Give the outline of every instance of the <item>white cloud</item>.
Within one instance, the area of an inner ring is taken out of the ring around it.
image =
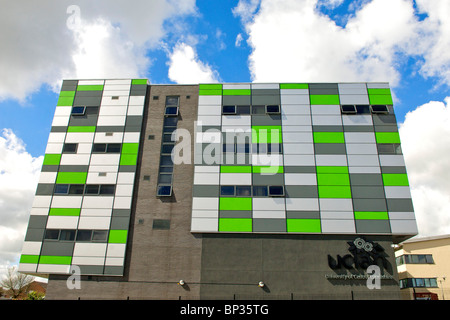
[[[175,46],[173,50],[169,55],[170,60],[168,63],[169,67],[168,74],[170,80],[180,84],[207,83],[218,82],[218,76],[217,72],[213,70],[211,66],[200,61],[193,47],[185,43],[180,43]]]
[[[0,273],[5,270],[7,266],[16,263],[21,251],[29,216],[29,211],[31,207],[40,173],[43,157],[33,157],[26,151],[26,147],[23,142],[9,129],[3,129],[0,134]]]
[[[407,168],[419,231],[422,236],[450,233],[450,217],[448,213],[450,205],[450,97],[447,97],[444,102],[432,101],[416,108],[405,116],[405,121],[399,127],[402,144],[402,148]]]
[[[242,40],[243,42],[243,37],[241,33],[239,33],[236,37],[235,41],[235,45],[236,47],[240,47]]]

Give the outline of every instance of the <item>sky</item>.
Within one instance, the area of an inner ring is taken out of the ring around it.
[[[0,148],[0,275],[8,266],[17,266],[60,87],[63,79],[148,78],[152,84],[180,84],[250,82],[358,82],[381,81],[390,83],[420,236],[450,234],[450,71],[450,0],[151,0],[83,0],[28,0],[12,1],[0,0],[1,7],[0,16]]]

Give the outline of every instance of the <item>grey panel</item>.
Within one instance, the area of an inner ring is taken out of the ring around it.
[[[59,166],[59,172],[88,172],[89,166],[87,165],[63,165]]]
[[[344,132],[372,132],[374,131],[374,127],[371,125],[349,125],[344,125],[343,127]]]
[[[350,178],[351,185],[353,186],[357,185],[360,186],[364,186],[383,185],[382,178],[381,174],[361,174],[357,173],[359,174],[349,174]]]
[[[302,186],[290,185],[286,185],[285,188],[285,194],[287,198],[318,198],[318,191],[317,186]]]
[[[376,126],[377,125],[397,125],[397,123],[395,115],[391,114],[386,114],[388,115],[382,114],[373,114],[372,116],[373,120],[373,124]]]
[[[252,211],[234,210],[221,210],[223,211],[219,211],[219,218],[252,218]]]
[[[121,216],[124,217],[129,217],[131,214],[131,209],[113,209],[112,212],[112,216],[114,217],[118,216],[117,217]]]
[[[345,144],[329,144],[321,143],[317,144],[318,143],[314,144],[315,154],[346,154],[346,151]]]
[[[97,126],[96,128],[96,132],[124,132],[124,126]]]
[[[380,199],[384,199],[385,197],[384,188],[381,186],[353,186],[351,187],[352,197],[354,199],[359,199],[357,198],[366,199],[374,199],[372,198]]]
[[[78,80],[63,80],[62,85],[63,86],[74,86],[76,87],[78,83]]]
[[[343,132],[343,126],[339,125],[338,126],[332,125],[313,125],[312,128],[313,128],[313,132]]]
[[[318,211],[286,211],[286,218],[289,219],[319,219],[320,217],[320,212]]]
[[[251,120],[252,124],[252,125],[259,126],[271,125],[278,126],[282,125],[281,116],[282,115],[253,115]]]
[[[52,126],[51,128],[51,132],[66,132],[67,130],[67,126]]]
[[[280,90],[278,89],[252,89],[251,94],[254,95],[278,95],[280,94]]]
[[[136,172],[136,170],[137,166],[135,165],[120,165],[118,171],[121,172]]]
[[[284,168],[284,172],[287,173],[315,173],[316,171],[316,167],[314,166],[285,166]]]
[[[52,195],[53,193],[54,188],[54,184],[41,184],[41,183],[37,185],[36,191],[36,195]]]
[[[103,274],[104,273],[106,275],[116,275],[120,276],[123,275],[123,266],[105,266]],[[82,273],[83,275],[83,272]]]
[[[389,220],[355,220],[356,229],[357,233],[390,233],[390,227]]]
[[[111,218],[111,222],[110,229],[115,230],[128,230],[129,225],[129,221],[130,221],[129,217],[118,217],[116,216]]]
[[[124,128],[124,132],[141,132],[141,126],[127,126]],[[98,126],[97,129],[97,131],[99,131],[98,129],[102,127]]]
[[[140,126],[142,125],[143,117],[141,116],[127,116],[126,121],[126,127],[129,126]]]
[[[41,255],[62,256],[72,256],[75,242],[73,241],[44,241],[42,245],[41,254]]]
[[[379,132],[398,132],[398,127],[395,125],[375,125],[374,127],[374,131]]]
[[[42,241],[44,236],[44,233],[45,229],[43,228],[30,228],[28,227],[25,238],[25,241]]]
[[[193,185],[193,197],[215,197],[219,196],[219,186],[215,185]]]
[[[248,96],[224,96],[222,97],[222,101],[223,105],[250,105],[251,103],[251,97],[250,95]]]
[[[211,130],[211,132],[220,132],[221,130],[221,126],[197,126],[196,128],[199,133],[198,129],[201,128],[201,132],[207,132],[209,130]]]
[[[47,216],[44,216],[30,215],[29,221],[28,228],[33,228],[42,229],[46,227],[47,220]]]
[[[342,104],[369,104],[369,99],[367,94],[365,95],[357,94],[359,95],[354,94],[350,95],[346,94],[342,95],[342,93],[339,97],[341,105]]]
[[[41,169],[42,172],[58,172],[58,170],[59,166],[57,165],[43,165]]]
[[[77,91],[75,95],[75,99],[80,98],[89,98],[94,97],[99,98],[97,97],[102,97],[103,93],[103,91],[101,90],[91,90],[93,91],[88,90],[86,91]]]
[[[358,211],[367,212],[372,211],[387,212],[386,201],[385,199],[355,199],[354,197],[353,202],[353,207],[354,211]],[[406,211],[408,210],[404,210],[402,211]]]
[[[406,168],[407,167],[401,166],[384,166],[382,167],[381,168],[381,172],[385,174],[388,173],[407,173]]]
[[[139,90],[141,91],[135,90],[134,90],[130,92],[130,96],[146,96],[146,91],[144,90]]]
[[[284,219],[253,219],[253,227],[252,231],[255,232],[286,232],[286,220]]]
[[[276,104],[280,104],[280,96],[278,95],[254,95],[256,96],[252,96],[251,101],[252,105],[263,105]]]
[[[131,86],[131,90],[129,91],[146,91],[148,86],[145,84],[132,84]]]
[[[414,211],[413,204],[411,199],[386,199],[388,211],[393,212],[412,212]]]
[[[75,106],[79,105],[80,106],[100,106],[101,102],[101,96],[97,97],[75,97],[73,105]]]
[[[81,273],[81,274],[86,275],[99,275],[103,274],[103,266],[99,266],[83,265],[79,265]]]
[[[283,173],[271,174],[265,174],[253,173],[252,176],[252,180],[254,185],[283,185],[284,183],[284,175]]]

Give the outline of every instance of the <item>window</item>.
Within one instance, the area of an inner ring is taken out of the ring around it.
[[[55,187],[54,194],[68,194],[69,189],[69,185],[67,184],[56,184]]]
[[[154,219],[153,222],[152,228],[154,229],[165,230],[169,230],[170,228],[170,220],[164,219]]]
[[[89,241],[91,240],[92,230],[78,230],[77,234],[76,241]]]
[[[58,240],[59,238],[59,229],[48,229],[45,232],[45,236],[43,237],[47,240]]]
[[[371,105],[371,112],[373,113],[377,113],[385,114],[389,113],[389,111],[387,105]]]
[[[95,153],[120,153],[121,149],[121,144],[115,143],[106,144],[104,143],[94,143],[92,152]]]
[[[356,114],[357,112],[356,106],[354,105],[341,105],[341,112],[344,114]]]
[[[165,108],[165,116],[178,116],[178,107],[172,106],[170,106]]]
[[[69,194],[83,194],[84,192],[84,185],[72,184],[74,185],[70,185],[69,190]]]
[[[59,240],[66,241],[73,241],[75,238],[75,230],[61,230],[60,233]]]
[[[256,197],[264,197],[268,196],[268,190],[267,186],[253,186],[253,196]]]
[[[65,143],[63,147],[63,153],[75,153],[77,152],[77,148],[78,144],[76,143]]]
[[[179,97],[177,96],[167,96],[166,99],[166,106],[174,106],[178,107],[179,105]]]
[[[220,192],[221,196],[234,196],[235,194],[235,187],[233,186],[221,186]]]
[[[251,186],[236,186],[236,196],[241,197],[250,197],[252,194]]]
[[[248,105],[240,105],[236,106],[236,114],[241,115],[249,115],[251,114],[250,109],[251,111],[251,107]]]
[[[266,108],[266,113],[269,114],[280,114],[280,106],[278,105],[267,105]]]
[[[75,106],[72,108],[71,115],[77,116],[84,115],[86,111],[86,107],[84,106]]]
[[[251,109],[252,109],[252,114],[264,114],[266,113],[266,109],[264,105],[259,106],[257,105],[253,105]]]
[[[381,154],[402,154],[401,145],[399,144],[377,144],[378,153]]]
[[[228,115],[232,114],[236,114],[236,106],[234,105],[224,105],[222,108],[222,114]]]
[[[106,230],[94,230],[92,236],[92,241],[106,241],[108,236],[108,231]]]
[[[172,194],[172,186],[170,185],[159,185],[157,188],[157,196],[171,196]]]
[[[100,185],[100,190],[99,194],[104,195],[113,195],[115,192],[115,185]]]
[[[269,186],[268,189],[268,195],[271,196],[284,196],[284,187],[282,186]]]
[[[431,254],[410,254],[406,255],[403,255],[396,258],[396,261],[397,265],[406,264],[434,264],[434,262],[433,258]]]
[[[437,284],[437,279],[435,278],[407,278],[405,279],[401,279],[400,282],[400,287],[401,289],[406,288],[411,288],[422,287],[429,288],[438,287]]]

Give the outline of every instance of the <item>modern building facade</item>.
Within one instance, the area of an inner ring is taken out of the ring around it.
[[[172,85],[150,85],[146,79],[113,79],[109,80],[67,80],[63,82],[50,133],[41,175],[32,209],[19,267],[20,272],[49,275],[47,298],[234,299],[264,298],[293,299],[317,297],[342,299],[372,297],[399,298],[400,292],[392,245],[418,234],[390,91],[388,83],[259,83]],[[367,267],[374,264],[381,267],[381,287],[371,291],[367,286]],[[81,274],[81,288],[68,289],[67,277]]]
[[[437,236],[414,238],[405,241],[396,246],[395,253],[398,273],[399,277],[402,299],[409,300],[448,300],[450,297],[450,286],[448,276],[450,273],[449,261],[450,251],[450,235]]]

